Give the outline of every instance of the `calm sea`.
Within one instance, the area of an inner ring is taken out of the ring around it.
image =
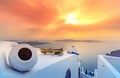
[[[51,44],[47,44],[41,45],[36,46],[36,47],[43,48],[64,48],[64,50],[69,50],[72,45],[76,47],[77,50],[80,54],[81,64],[84,68],[90,70],[88,71],[93,71],[96,67],[97,69],[97,59],[98,55],[103,55],[107,53],[110,53],[111,51],[120,49],[120,41],[105,41],[101,42],[51,42]]]

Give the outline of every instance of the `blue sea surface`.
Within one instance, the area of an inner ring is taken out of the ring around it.
[[[79,58],[81,59],[81,63],[82,67],[83,67],[88,70],[91,71],[95,71],[93,70],[97,68],[97,61],[98,55],[105,55],[106,53],[110,53],[111,51],[120,49],[120,41],[109,41],[95,42],[56,42],[52,41],[51,44],[38,45],[34,47],[45,48],[56,48],[54,49],[59,48],[64,48],[64,50],[68,50],[72,47],[70,46],[75,46],[80,55]]]

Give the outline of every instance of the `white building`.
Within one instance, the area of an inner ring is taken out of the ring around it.
[[[95,78],[120,78],[120,57],[109,56],[105,55],[99,55],[98,58],[98,67],[96,71],[95,69]]]
[[[1,40],[0,45],[0,78],[65,78],[66,72],[69,67],[71,71],[71,78],[78,78],[78,66],[77,57],[76,55],[68,54],[65,52],[64,52],[63,56],[59,56],[53,55],[55,56],[49,55],[45,55],[41,54],[40,49],[36,48],[36,49],[38,56],[38,60],[36,64],[30,71],[26,72],[22,73],[24,72],[19,72],[12,69],[8,66],[6,66],[5,61],[3,54],[5,53],[5,55],[8,55],[10,50],[11,50],[12,46],[17,45],[17,43],[9,42],[2,42]]]

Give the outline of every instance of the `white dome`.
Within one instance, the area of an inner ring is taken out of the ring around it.
[[[37,62],[38,57],[36,52],[34,48],[31,46],[27,44],[21,44],[19,45],[18,45],[12,48],[9,54],[8,59],[10,66],[14,69],[20,71],[27,71],[33,68],[33,67]]]

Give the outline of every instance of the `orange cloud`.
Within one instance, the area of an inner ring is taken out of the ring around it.
[[[120,4],[119,6],[120,1],[118,0],[88,0],[74,0],[74,3],[73,0],[59,0],[61,1],[55,0],[51,0],[53,1],[47,0],[42,0],[44,1],[38,0],[0,0],[0,31],[1,39],[28,39],[32,40],[47,39],[60,39],[65,38],[86,39],[109,39],[112,37],[114,37],[116,39],[120,39],[119,35],[120,25],[120,8]],[[71,23],[66,24],[66,21],[68,21],[67,17],[69,14],[73,14],[73,16],[69,18],[73,20],[71,21],[77,21],[78,23],[76,25]],[[98,34],[100,35],[95,35]]]

